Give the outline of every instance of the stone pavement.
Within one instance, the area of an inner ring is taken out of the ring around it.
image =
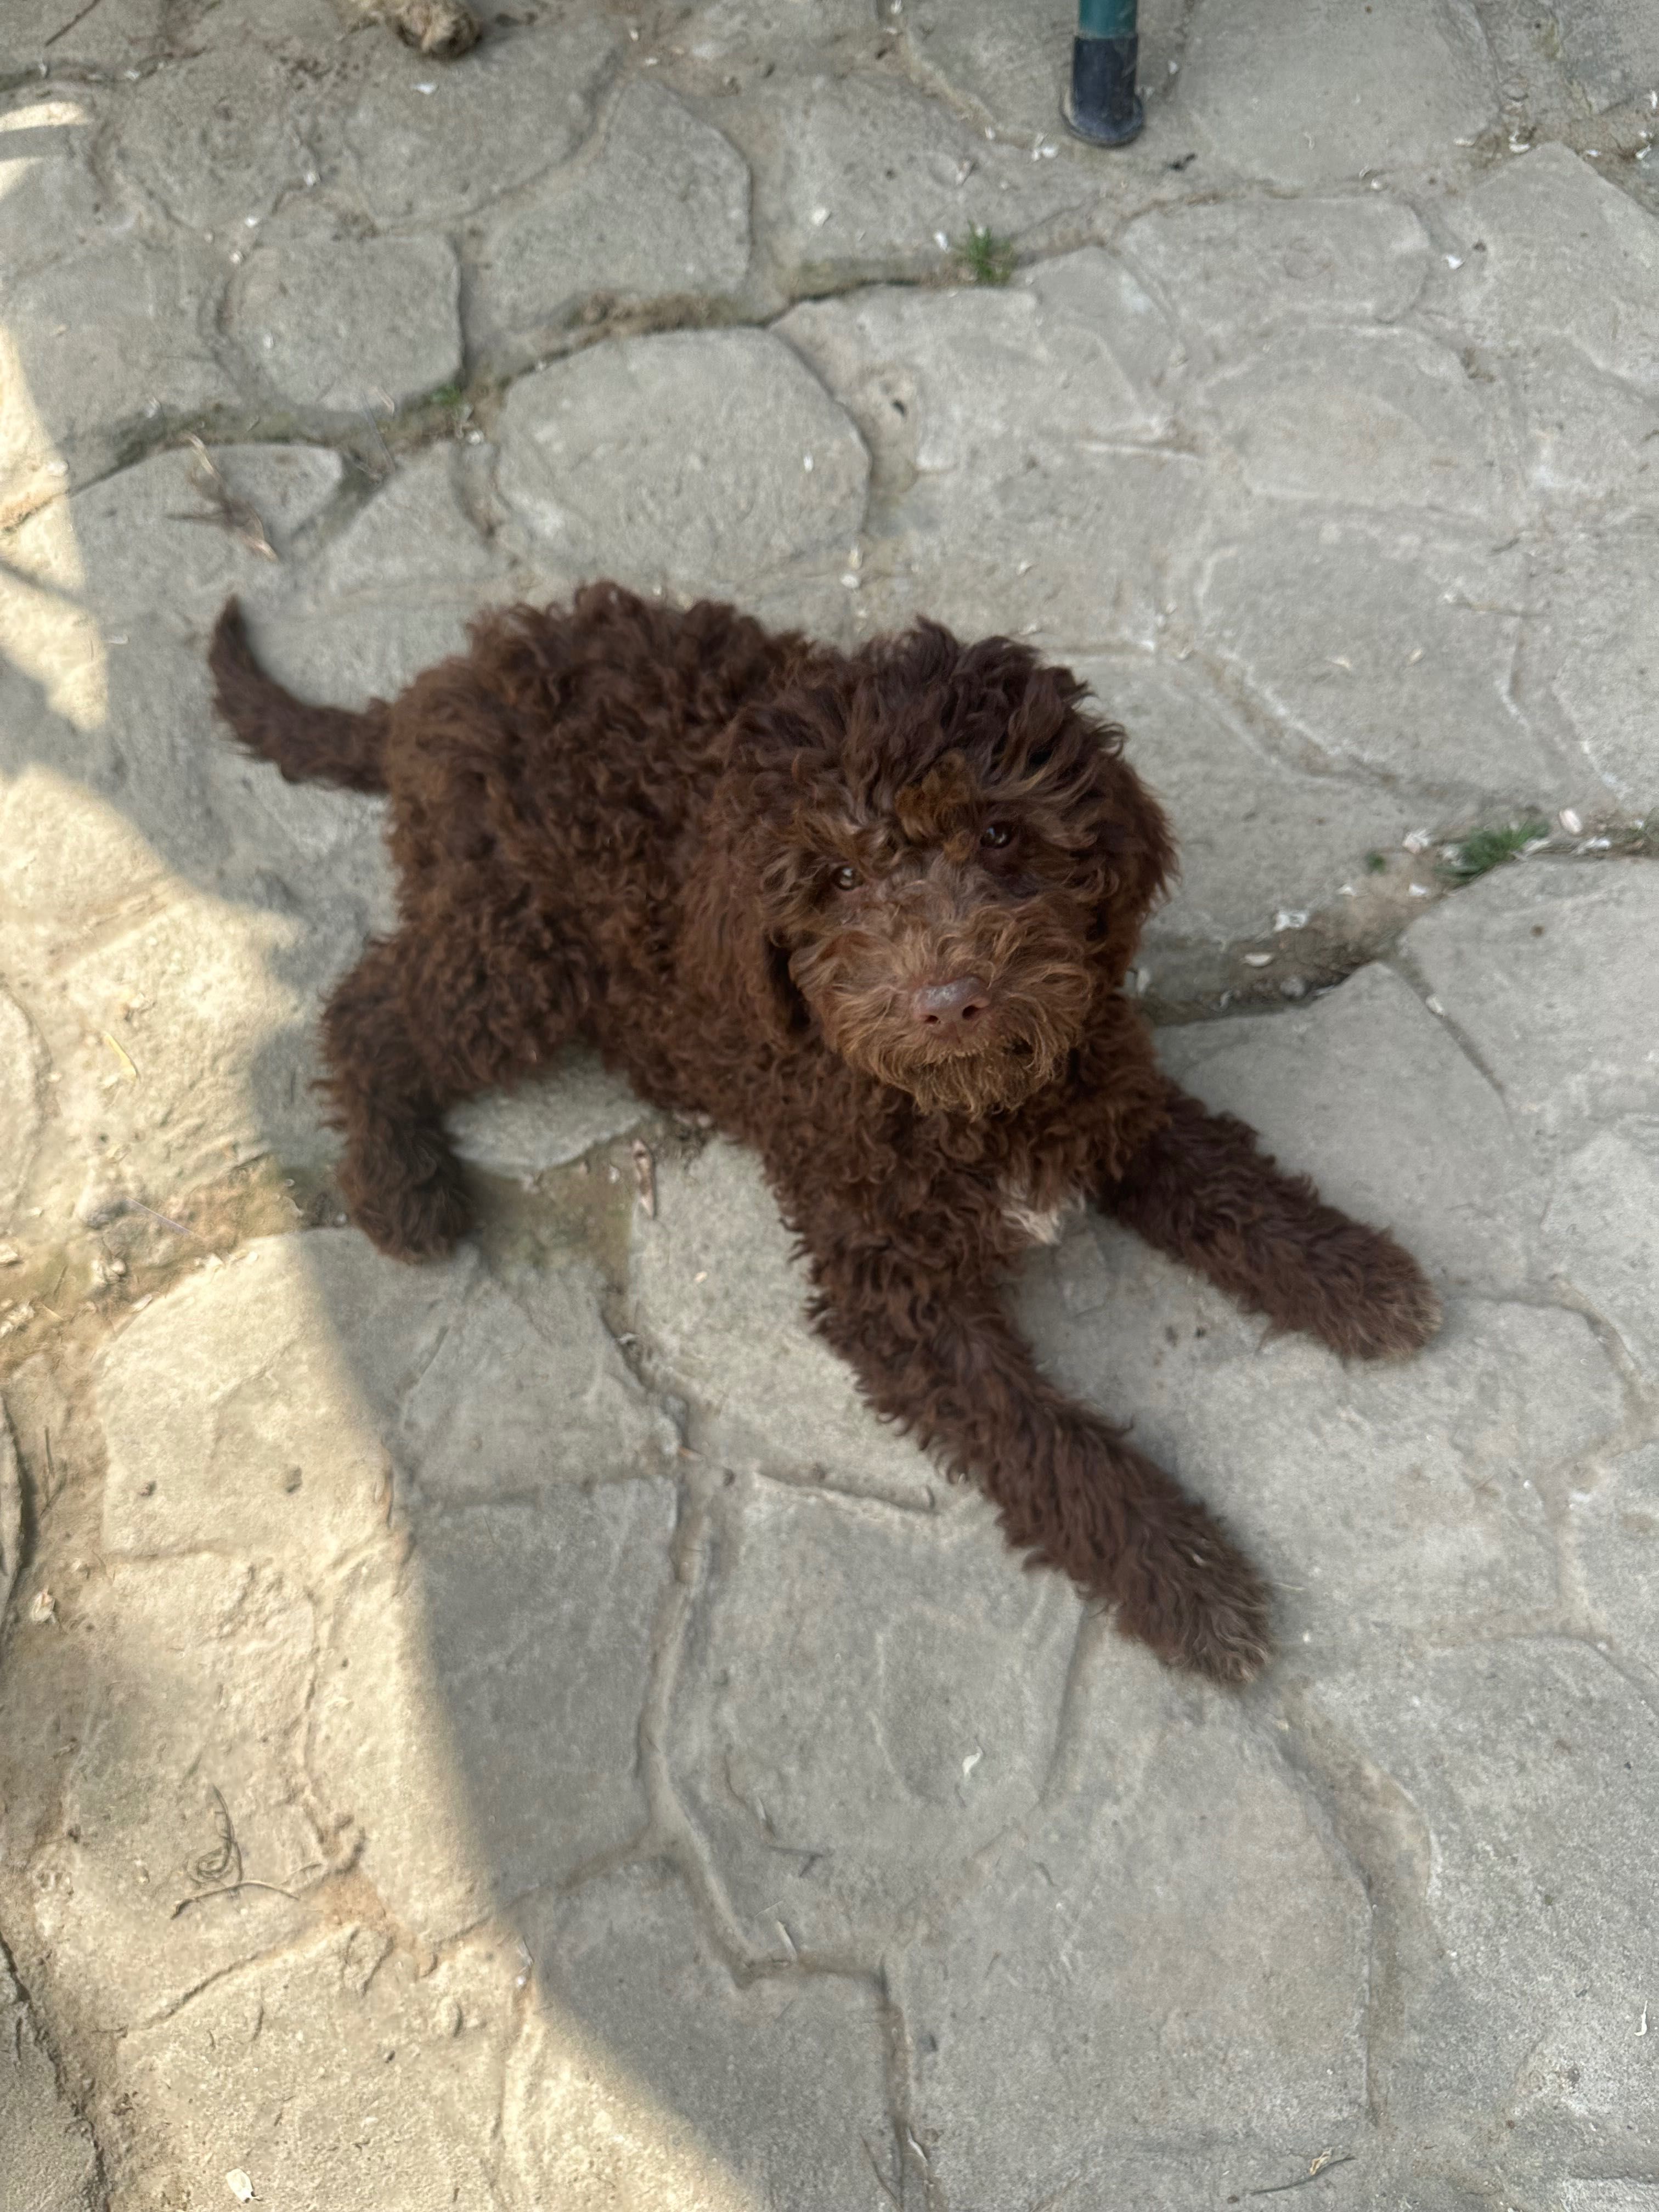
[[[1646,0],[1146,0],[1146,134],[1115,156],[1076,148],[1054,113],[1071,19],[1050,0],[694,0],[654,9],[523,0],[447,71],[308,0],[8,0],[0,58],[0,2209],[175,2212],[244,2199],[296,2212],[1203,2212],[1298,2184],[1340,2212],[1638,2212],[1659,2206],[1659,872],[1644,820],[1659,799],[1659,17]],[[319,996],[387,905],[373,805],[283,783],[228,750],[206,711],[205,629],[234,587],[271,664],[313,696],[352,701],[455,643],[470,610],[599,572],[679,594],[715,591],[847,641],[927,610],[969,630],[1015,629],[1085,673],[1177,817],[1187,870],[1136,974],[1172,1070],[1424,1255],[1448,1297],[1444,1337],[1413,1364],[1361,1373],[1260,1327],[1097,1220],[1034,1261],[1017,1295],[1044,1359],[1220,1504],[1278,1583],[1281,1656],[1243,1697],[1175,1680],[1006,1553],[984,1509],[872,1419],[802,1322],[785,1238],[749,1158],[648,1116],[594,1065],[459,1117],[485,1205],[480,1239],[445,1267],[401,1270],[342,1226],[309,1083]],[[655,1159],[655,1214],[635,1202],[635,1141]]]

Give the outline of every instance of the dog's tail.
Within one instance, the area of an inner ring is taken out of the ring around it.
[[[390,710],[385,701],[374,700],[362,713],[306,704],[260,669],[253,655],[238,600],[228,600],[216,622],[209,656],[218,710],[244,749],[274,763],[289,781],[325,781],[361,793],[379,793],[386,790],[383,759]]]

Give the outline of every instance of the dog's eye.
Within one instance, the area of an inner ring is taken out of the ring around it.
[[[832,880],[836,888],[844,891],[849,891],[859,886],[861,879],[857,870],[848,865],[842,865],[833,871]]]
[[[986,848],[999,848],[1006,847],[1010,842],[1012,833],[1006,825],[994,823],[987,826],[981,833],[981,844]]]

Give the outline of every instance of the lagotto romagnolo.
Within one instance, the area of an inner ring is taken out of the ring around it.
[[[810,1264],[815,1324],[854,1369],[867,1400],[994,1500],[1010,1543],[1064,1571],[1164,1659],[1230,1681],[1249,1679],[1270,1650],[1268,1590],[1213,1517],[1096,1412],[1048,1383],[1002,1310],[1000,1284],[1066,1206],[1087,1199],[1274,1322],[1362,1358],[1409,1352],[1433,1334],[1440,1309],[1419,1267],[1387,1234],[1346,1218],[1271,1163],[1243,1123],[1208,1111],[1160,1074],[1147,1024],[1121,988],[1145,917],[1174,867],[1167,821],[1073,678],[1004,637],[966,644],[930,622],[847,654],[707,603],[678,611],[599,582],[565,606],[507,608],[475,623],[471,648],[358,714],[303,704],[259,670],[234,602],[222,615],[211,651],[219,708],[243,744],[285,775],[386,795],[401,918],[338,987],[324,1018],[328,1095],[346,1146],[340,1177],[352,1217],[384,1251],[410,1260],[445,1252],[468,1230],[469,1197],[442,1119],[456,1101],[525,1077],[572,1038],[586,1038],[656,1107],[702,1115],[755,1149]]]

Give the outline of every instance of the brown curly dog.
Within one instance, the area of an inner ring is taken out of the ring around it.
[[[580,1035],[659,1108],[701,1114],[754,1146],[811,1262],[816,1325],[852,1365],[870,1402],[991,1495],[1011,1543],[1065,1571],[1164,1658],[1231,1681],[1249,1678],[1269,1651],[1267,1589],[1212,1516],[1098,1414],[1048,1384],[1000,1308],[998,1283],[1066,1205],[1085,1195],[1256,1310],[1349,1355],[1382,1356],[1420,1346],[1438,1322],[1437,1299],[1413,1261],[1385,1234],[1348,1219],[1265,1158],[1243,1124],[1208,1112],[1160,1075],[1144,1020],[1120,990],[1144,918],[1174,865],[1165,817],[1121,757],[1122,732],[1084,711],[1082,686],[1002,637],[966,646],[932,623],[846,655],[706,602],[682,612],[596,583],[566,609],[515,607],[477,621],[471,648],[360,714],[303,705],[257,667],[234,601],[222,614],[210,652],[219,708],[243,744],[290,777],[387,794],[402,918],[338,988],[324,1020],[329,1091],[346,1148],[341,1178],[353,1217],[384,1251],[410,1259],[445,1252],[468,1229],[469,1199],[442,1121],[450,1103],[525,1076]]]

